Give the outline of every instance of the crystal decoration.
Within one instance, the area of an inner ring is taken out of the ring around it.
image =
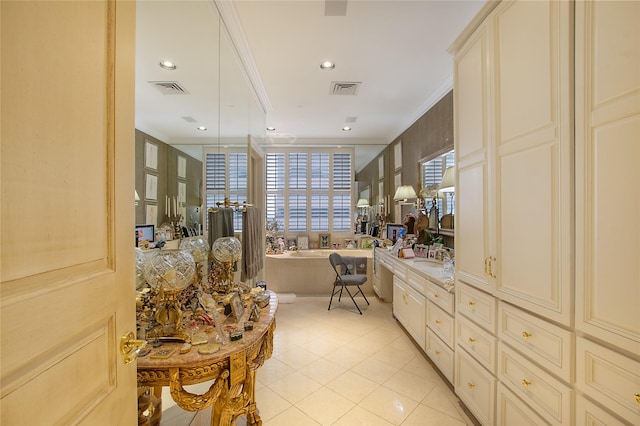
[[[144,275],[144,268],[146,261],[146,257],[143,251],[139,248],[135,248],[135,260],[136,286],[136,290],[141,290],[146,285],[146,281]]]
[[[218,262],[225,263],[231,263],[236,262],[240,259],[242,248],[240,241],[234,237],[221,237],[215,241],[212,247],[212,255]]]
[[[144,274],[145,278],[151,287],[157,290],[162,290],[166,292],[176,292],[185,288],[193,282],[195,270],[195,262],[193,256],[184,250],[154,250],[147,260],[144,269]]]
[[[194,236],[181,239],[179,246],[180,249],[188,251],[193,257],[196,263],[200,264],[204,262],[208,259],[209,251],[209,245],[207,241],[201,236]]]

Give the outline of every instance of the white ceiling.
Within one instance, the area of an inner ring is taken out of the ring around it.
[[[356,171],[364,166],[452,88],[452,57],[446,50],[484,4],[483,0],[410,1],[396,0],[375,1],[357,0],[326,2],[329,11],[347,12],[341,16],[325,16],[325,2],[314,0],[276,1],[268,0],[225,0],[218,4],[267,115],[265,125],[276,127],[276,132],[267,132],[266,144],[355,146],[356,150]],[[217,136],[197,131],[195,127],[209,123],[224,113],[225,105],[217,106],[218,69],[217,56],[205,53],[217,51],[216,7],[212,1],[139,1],[137,12],[136,93],[136,127],[199,158],[201,145],[217,143]],[[148,81],[177,81],[188,91],[189,95],[162,95]],[[361,82],[357,95],[330,95],[330,86],[332,81]],[[165,71],[157,63],[164,58],[172,59],[179,67],[174,71]],[[337,63],[333,71],[322,71],[319,66],[325,59]],[[197,123],[188,123],[181,117],[193,117]],[[341,130],[346,124],[353,128],[348,132]],[[355,117],[355,122],[347,123],[347,117]]]

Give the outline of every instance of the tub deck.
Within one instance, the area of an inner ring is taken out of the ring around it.
[[[336,252],[345,257],[349,256],[358,257],[367,257],[367,282],[361,287],[366,296],[375,295],[372,285],[373,275],[373,251],[360,249],[343,249],[339,250],[327,249],[302,250],[275,255],[266,255],[266,262],[265,267],[267,288],[278,293],[294,293],[300,296],[330,296],[335,278],[335,273],[329,261],[329,255]]]

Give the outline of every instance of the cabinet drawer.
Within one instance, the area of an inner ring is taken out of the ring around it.
[[[567,382],[571,382],[573,378],[573,368],[572,364],[573,356],[573,333],[527,313],[515,307],[500,301],[498,307],[498,334],[501,339],[522,352],[529,358],[543,366]]]
[[[427,300],[426,311],[426,325],[446,343],[450,348],[454,348],[454,338],[455,334],[454,319],[430,300]]]
[[[426,331],[426,336],[425,351],[429,357],[439,369],[446,378],[452,383],[454,374],[454,351],[448,347],[430,329],[425,327]]]
[[[460,347],[462,347],[481,364],[487,368],[491,373],[496,374],[496,361],[497,343],[496,338],[472,322],[461,315],[456,315],[456,344]]]
[[[611,425],[622,424],[623,422],[605,409],[581,395],[578,395],[576,399],[576,425],[581,426],[607,426]]]
[[[497,425],[502,426],[512,426],[516,425],[520,426],[549,425],[546,421],[539,416],[512,392],[500,381],[498,384],[496,399],[497,400],[496,417]]]
[[[427,298],[433,302],[445,311],[450,315],[453,316],[455,311],[455,299],[454,294],[447,291],[443,288],[436,284],[430,281],[426,281],[426,294]]]
[[[499,348],[499,378],[507,386],[520,398],[548,422],[553,423],[572,424],[571,410],[573,391],[558,379],[543,370],[500,341]]]
[[[416,290],[422,294],[426,296],[426,288],[428,280],[424,277],[418,274],[412,270],[408,268],[407,275],[407,283]]]
[[[577,340],[576,385],[584,393],[608,407],[628,421],[633,424],[640,424],[640,361],[634,360],[586,339],[579,337]]]
[[[495,334],[496,330],[496,300],[493,296],[489,295],[462,283],[458,282],[456,285],[456,312],[462,313],[477,324]]]
[[[455,352],[455,392],[483,425],[490,425],[494,424],[494,407],[496,387],[496,379],[467,354],[464,350],[460,349]]]

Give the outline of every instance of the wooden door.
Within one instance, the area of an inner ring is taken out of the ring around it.
[[[1,32],[1,244],[0,248],[1,330],[1,425],[79,424],[108,425],[136,424],[136,363],[124,365],[119,349],[120,335],[135,330],[133,229],[134,225],[134,99],[135,2],[97,1],[1,1],[0,6]]]

